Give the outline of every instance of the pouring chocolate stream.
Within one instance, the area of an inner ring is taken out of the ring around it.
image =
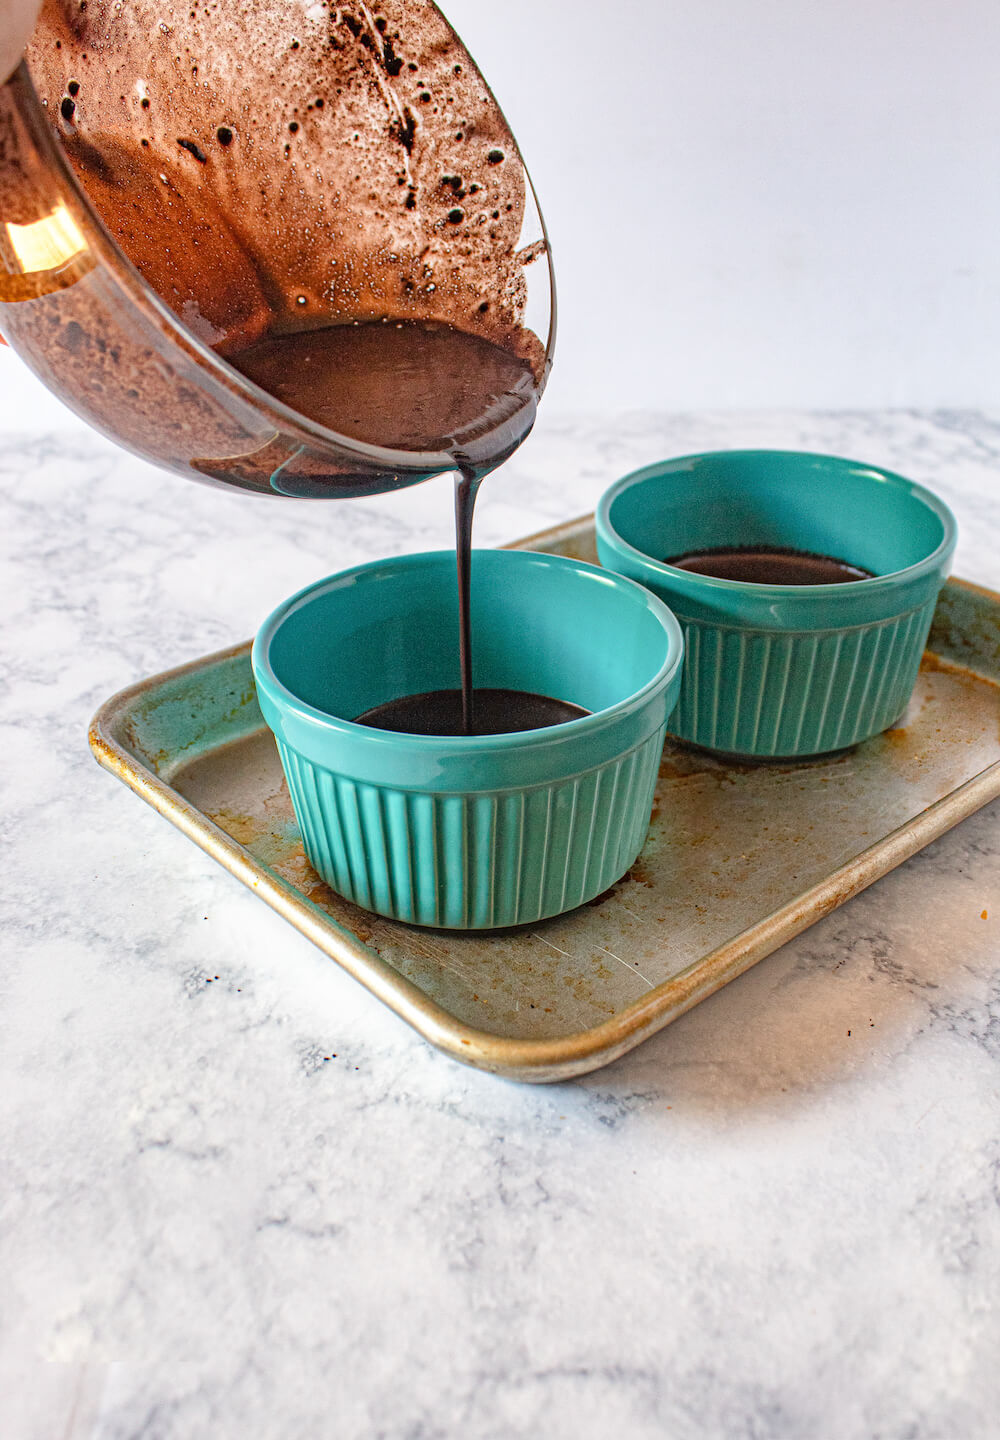
[[[148,458],[195,478],[279,495],[332,497],[389,491],[456,467],[459,513],[469,519],[477,486],[527,435],[547,376],[554,332],[551,271],[545,232],[514,137],[466,48],[430,0],[390,0],[300,11],[267,2],[224,11],[198,0],[168,15],[150,1],[47,0],[22,66],[0,96],[0,329],[49,385],[99,428]]]

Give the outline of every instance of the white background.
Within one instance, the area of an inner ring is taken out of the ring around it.
[[[579,0],[443,0],[444,8],[490,81],[520,141],[552,233],[560,295],[560,344],[549,403],[571,408],[831,407],[903,405],[983,405],[1000,401],[1000,7],[995,0]]]
[[[560,328],[557,362],[546,410],[582,410],[989,405],[1000,399],[1000,6],[993,0],[667,0],[504,0],[444,0],[444,8],[478,60],[508,115],[534,177],[553,239],[559,284]],[[0,408],[53,424],[58,415],[12,358],[0,350]]]

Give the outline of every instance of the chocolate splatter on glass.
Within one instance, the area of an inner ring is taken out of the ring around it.
[[[0,93],[0,330],[48,385],[97,427],[154,462],[189,475],[273,494],[331,496],[393,489],[465,462],[477,475],[503,460],[528,432],[550,363],[553,332],[551,273],[544,229],[515,141],[481,74],[439,10],[425,0],[290,9],[279,3],[254,7],[253,15],[199,1],[167,11],[144,0],[48,0],[26,61]],[[336,382],[325,394],[308,368],[321,353],[336,354]],[[375,381],[367,408],[355,405],[361,372]]]
[[[551,361],[554,325],[552,273],[544,227],[513,135],[475,64],[436,6],[426,0],[317,5],[294,12],[276,0],[246,13],[200,0],[165,10],[147,0],[47,0],[26,61],[0,91],[0,330],[47,385],[96,427],[149,460],[184,474],[264,493],[328,498],[392,490],[454,467],[459,473],[456,502],[466,723],[471,728],[468,580],[472,514],[477,486],[529,433]]]

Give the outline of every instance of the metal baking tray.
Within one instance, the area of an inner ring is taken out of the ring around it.
[[[952,580],[942,594],[914,698],[898,727],[852,750],[811,762],[747,765],[724,762],[667,741],[649,835],[639,860],[612,890],[572,913],[522,929],[468,934],[412,928],[364,912],[329,890],[307,863],[274,746],[257,706],[246,644],[133,685],[106,702],[93,721],[89,739],[98,760],[278,911],[434,1045],[460,1061],[503,1076],[537,1082],[560,1080],[598,1068],[630,1050],[1000,793],[1000,595]],[[520,542],[518,547],[596,559],[592,521],[587,518]]]

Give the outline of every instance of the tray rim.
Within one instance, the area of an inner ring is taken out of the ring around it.
[[[250,640],[196,659],[128,685],[102,704],[90,724],[88,740],[97,761],[292,924],[435,1047],[462,1063],[508,1078],[542,1083],[574,1078],[612,1062],[704,1000],[1000,794],[1000,758],[910,820],[881,837],[829,875],[597,1025],[571,1035],[545,1039],[512,1039],[466,1024],[433,999],[291,884],[261,862],[143,762],[118,737],[133,704],[160,686],[250,654]],[[585,515],[515,542],[509,549],[547,548],[578,533],[593,517]],[[1000,608],[1000,593],[954,577],[947,584],[980,596]]]

